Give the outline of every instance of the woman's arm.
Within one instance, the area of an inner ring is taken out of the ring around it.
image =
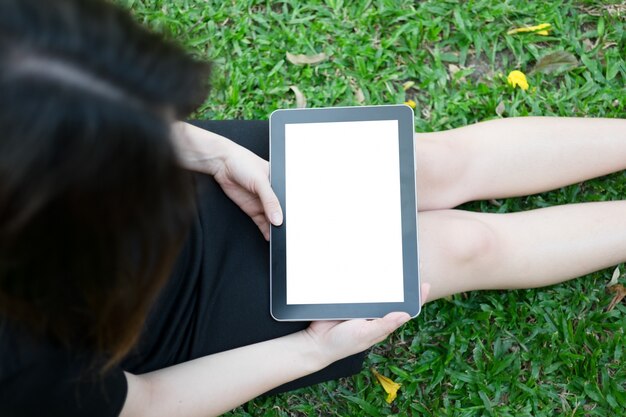
[[[195,126],[185,122],[176,122],[172,124],[172,139],[174,146],[177,151],[183,167],[189,170],[214,175],[219,169],[220,161],[224,159],[232,141],[222,136]]]
[[[208,131],[183,122],[175,122],[172,128],[172,139],[181,160],[183,167],[187,169],[212,175],[219,184],[227,196],[241,208],[257,225],[268,241],[270,224],[278,226],[283,222],[283,216],[279,201],[272,189],[269,180],[269,166],[268,162],[241,146],[224,137]]]
[[[275,387],[321,369],[337,360],[362,351],[381,341],[410,318],[407,313],[391,313],[383,318],[372,320],[353,320],[342,322],[314,322],[308,329],[283,337],[211,355],[142,375],[126,374],[128,383],[128,394],[120,417],[156,416],[184,417],[219,415]],[[429,288],[425,286],[422,290],[426,299]]]

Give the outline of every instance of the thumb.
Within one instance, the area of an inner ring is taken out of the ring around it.
[[[376,319],[369,322],[370,330],[373,343],[377,343],[385,339],[390,334],[411,319],[409,314],[401,312],[393,312],[386,315],[382,318]]]
[[[261,201],[266,218],[275,226],[280,226],[283,222],[283,214],[278,199],[267,181],[258,187],[258,194]]]

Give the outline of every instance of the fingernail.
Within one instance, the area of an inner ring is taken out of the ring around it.
[[[282,217],[280,212],[273,212],[271,216],[271,220],[274,225],[280,225],[282,222]]]

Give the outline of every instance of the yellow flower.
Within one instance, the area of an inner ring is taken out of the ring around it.
[[[397,392],[401,386],[401,385],[386,377],[382,375],[373,368],[371,370],[387,394],[386,401],[389,404],[395,400],[397,396]]]
[[[413,109],[417,108],[416,107],[416,102],[412,100],[408,100],[404,102],[404,104],[412,108]]]
[[[507,81],[509,85],[510,85],[514,88],[518,86],[524,91],[528,90],[529,86],[527,79],[524,73],[518,70],[513,70],[515,71],[511,71],[507,77]]]
[[[549,34],[549,30],[551,30],[551,24],[547,23],[543,23],[535,26],[524,27],[513,29],[508,31],[506,34],[511,35],[519,33],[529,33],[529,32],[545,36]]]

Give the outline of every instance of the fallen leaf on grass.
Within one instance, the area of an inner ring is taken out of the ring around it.
[[[575,68],[579,65],[577,58],[571,53],[563,51],[558,51],[546,55],[539,59],[539,60],[535,65],[531,72],[551,73],[565,71]]]
[[[547,23],[543,23],[535,26],[516,28],[508,31],[507,34],[510,35],[521,33],[533,33],[545,36],[549,34],[549,30],[551,30],[551,24]]]
[[[618,265],[618,267],[616,267],[613,273],[612,277],[610,281],[607,285],[607,287],[611,287],[617,284],[621,274],[621,272]]]
[[[305,96],[304,95],[297,86],[294,85],[289,87],[294,93],[296,98],[296,107],[299,108],[305,108],[307,104],[307,101]]]
[[[361,88],[360,87],[356,87],[354,91],[355,99],[356,103],[360,105],[362,105],[365,101],[365,97],[363,92]]]
[[[448,66],[448,70],[450,75],[450,79],[454,79],[457,73],[461,71],[460,67],[454,64],[449,64]],[[462,75],[455,81],[466,82],[466,77]]]
[[[511,71],[507,77],[508,84],[514,88],[518,86],[524,91],[528,90],[529,86],[527,79],[524,73],[518,70],[513,70],[515,71]]]
[[[286,52],[286,57],[289,62],[295,65],[314,65],[324,61],[329,57],[325,53],[321,53],[313,55],[293,54]]]
[[[397,392],[401,386],[401,384],[395,382],[389,378],[382,375],[373,368],[370,369],[387,394],[386,401],[389,404],[395,400],[397,396]]]
[[[354,99],[357,104],[362,105],[365,101],[365,97],[363,91],[357,83],[355,79],[351,78],[350,77],[349,82],[351,87],[354,94]]]
[[[588,39],[584,39],[583,41],[583,45],[585,52],[588,52],[595,48],[595,46],[593,42],[592,41]]]
[[[612,311],[618,303],[619,304],[626,296],[626,288],[621,284],[617,284],[608,288],[609,291],[614,292],[616,293],[614,297],[611,302],[607,308],[607,311]]]
[[[502,116],[504,114],[505,108],[504,102],[501,101],[497,106],[496,105],[495,111],[498,116]]]
[[[411,88],[415,85],[415,82],[413,81],[408,81],[404,83],[403,84],[403,90],[406,91]]]
[[[621,15],[626,15],[626,5],[614,4],[616,5],[603,5],[597,6],[581,7],[581,9],[587,14],[598,17],[602,16],[607,12],[610,16],[619,17],[623,16]]]

